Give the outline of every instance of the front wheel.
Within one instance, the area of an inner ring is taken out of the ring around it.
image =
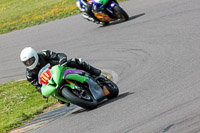
[[[123,21],[127,21],[129,18],[128,14],[119,6],[117,5],[116,4],[113,8],[115,14],[117,18]]]
[[[70,89],[72,88],[66,86],[62,89],[61,93],[64,97],[72,103],[86,109],[90,109],[89,110],[93,109],[97,107],[97,101],[95,100],[94,99],[92,96],[85,91],[84,90],[80,92],[79,91],[75,89]]]

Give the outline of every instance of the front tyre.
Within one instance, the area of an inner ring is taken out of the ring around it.
[[[117,18],[123,21],[125,21],[129,20],[129,16],[128,15],[120,6],[116,5],[113,7],[113,9],[115,14]]]
[[[61,93],[64,97],[72,103],[86,109],[90,109],[89,110],[93,109],[97,107],[97,101],[95,100],[94,99],[92,96],[85,91],[84,93],[82,92],[78,92],[75,88],[74,90],[69,87],[65,86],[62,90]]]

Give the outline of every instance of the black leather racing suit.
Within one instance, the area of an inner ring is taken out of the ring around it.
[[[52,51],[48,50],[43,50],[42,52],[38,53],[39,58],[39,62],[36,68],[32,70],[26,69],[26,77],[29,82],[36,87],[37,91],[39,91],[41,94],[41,84],[39,84],[38,79],[38,74],[41,68],[42,68],[49,63],[51,66],[51,67],[55,65],[61,64],[65,62],[67,62],[66,66],[71,67],[83,70],[88,72],[92,74],[97,76],[100,75],[101,72],[102,71],[91,66],[81,59],[73,58],[69,60],[67,60],[67,56],[63,53],[56,53]]]

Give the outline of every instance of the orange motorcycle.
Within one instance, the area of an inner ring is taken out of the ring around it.
[[[95,17],[99,20],[101,24],[105,25],[109,24],[110,21],[118,20],[119,19],[123,21],[127,21],[129,18],[128,14],[120,7],[118,2],[115,0],[88,0],[88,3],[93,4],[93,6],[92,11]],[[84,8],[84,4],[80,1],[82,0],[77,0],[77,5],[80,10],[83,11],[85,7]],[[93,18],[91,18],[88,16],[84,14],[83,17],[88,20],[91,21],[93,21]]]

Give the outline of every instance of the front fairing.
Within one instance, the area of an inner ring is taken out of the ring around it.
[[[48,84],[44,85],[46,84],[42,84],[42,88],[41,89],[42,95],[47,97],[51,95],[55,94],[55,92],[63,80],[63,75],[64,71],[66,68],[62,66],[57,65],[53,67],[50,69],[50,71],[52,76],[51,77],[49,81],[48,79]]]
[[[57,65],[55,66],[53,66],[50,71],[51,71],[53,80],[57,86],[58,87],[63,80],[63,76],[64,72],[67,68],[63,66]]]
[[[48,80],[48,84],[42,84],[42,88],[41,89],[42,95],[48,97],[48,96],[57,94],[57,93],[56,89],[57,90],[61,88],[61,86],[60,86],[65,79],[68,79],[77,81],[83,83],[88,81],[88,78],[84,76],[82,76],[83,72],[80,70],[72,69],[68,67],[64,66],[56,65],[57,66],[53,66],[50,70],[51,76],[50,80]],[[74,84],[68,84],[70,85],[66,85],[73,89],[76,88],[72,85]]]
[[[55,88],[57,87],[49,84],[46,85],[42,85],[41,91],[43,96],[48,97],[54,93],[57,88]]]

